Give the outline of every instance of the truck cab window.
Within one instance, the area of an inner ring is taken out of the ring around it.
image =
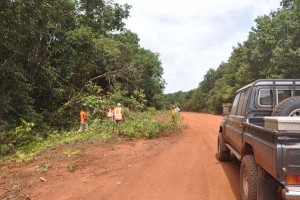
[[[244,116],[245,114],[245,107],[247,100],[248,94],[248,90],[246,91],[241,92],[240,97],[240,99],[238,104],[237,113],[238,116]]]
[[[277,98],[277,103],[279,103],[285,99],[291,97],[292,96],[291,91],[292,90],[277,90],[277,96],[278,100]]]
[[[295,90],[295,92],[294,96],[300,96],[300,90]]]
[[[230,114],[232,115],[236,115],[237,108],[240,95],[240,93],[239,93],[237,94],[236,94],[232,107]]]
[[[259,91],[259,95],[258,102],[260,106],[271,106],[272,104],[272,90],[268,89],[260,89]]]
[[[246,112],[246,106],[248,99],[249,90],[246,90],[244,93],[245,95],[243,104],[242,111],[241,115],[244,116],[245,116]]]

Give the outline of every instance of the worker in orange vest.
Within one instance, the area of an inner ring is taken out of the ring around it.
[[[87,112],[85,108],[83,108],[80,113],[80,127],[79,132],[86,131],[88,131],[87,114]]]
[[[113,116],[114,114],[114,109],[111,107],[109,107],[107,112],[107,116],[109,120],[109,122],[113,122],[114,120]]]
[[[113,118],[116,123],[118,127],[120,127],[121,121],[125,120],[124,119],[124,110],[125,109],[121,108],[121,104],[119,103],[117,103],[117,106],[114,110]]]

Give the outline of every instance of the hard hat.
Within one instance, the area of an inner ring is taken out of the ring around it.
[[[117,106],[120,106],[122,104],[118,103],[117,102]]]

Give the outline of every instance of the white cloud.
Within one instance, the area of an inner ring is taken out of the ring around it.
[[[179,91],[187,91],[197,88],[203,77],[210,68],[216,69],[223,61],[227,61],[232,51],[232,47],[246,40],[251,27],[255,25],[254,19],[259,16],[270,13],[270,11],[279,8],[280,0],[212,0],[208,1],[198,0],[191,0],[187,1],[177,0],[115,0],[115,2],[122,4],[127,3],[132,6],[130,13],[131,17],[126,22],[126,27],[139,35],[141,46],[154,52],[160,53],[164,73],[163,77],[167,83],[165,93],[171,93]]]

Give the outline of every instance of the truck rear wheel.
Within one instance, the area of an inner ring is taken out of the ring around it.
[[[240,183],[241,199],[244,200],[256,200],[257,198],[257,192],[258,172],[258,166],[256,163],[253,155],[247,155],[243,157],[240,170]]]
[[[224,150],[224,139],[222,134],[220,131],[218,138],[218,159],[221,161],[229,161],[230,159],[230,151],[228,150]]]
[[[300,115],[300,98],[299,96],[295,96],[286,99],[281,102],[273,109],[272,116],[282,116],[299,117]]]

